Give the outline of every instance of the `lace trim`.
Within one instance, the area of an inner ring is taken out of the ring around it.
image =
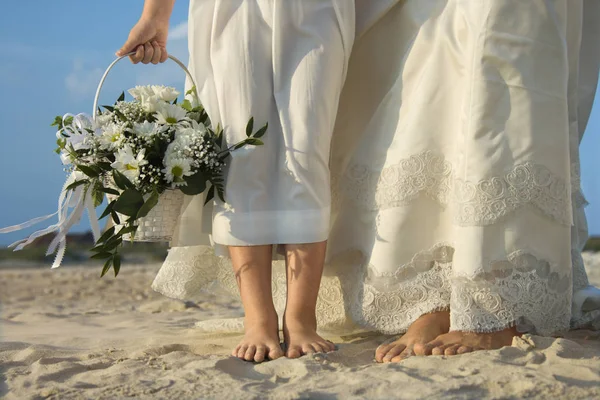
[[[335,179],[339,186],[333,188],[335,199],[340,197],[339,191],[356,204],[367,209],[376,210],[404,206],[423,194],[445,205],[452,203],[457,209],[456,222],[461,225],[487,225],[492,224],[514,211],[527,205],[535,207],[548,216],[563,224],[570,225],[572,221],[570,193],[566,181],[553,174],[549,169],[540,164],[526,163],[518,165],[504,175],[482,180],[478,182],[469,182],[454,176],[453,167],[444,157],[431,151],[427,151],[410,157],[379,171],[370,170],[367,165],[352,164],[342,178]]]
[[[452,278],[452,294],[450,303],[451,315],[451,330],[485,332],[496,331],[515,325],[521,332],[532,331],[542,335],[549,335],[568,329],[571,312],[571,284],[570,275],[561,276],[556,272],[549,272],[553,269],[547,261],[541,260],[528,252],[519,251],[509,254],[507,261],[492,262],[485,272],[481,272],[472,277],[456,276]]]
[[[516,324],[522,328],[542,334],[552,334],[568,328],[571,310],[570,296],[571,286],[570,274],[561,277],[549,263],[523,251],[513,252],[506,260],[493,262],[473,276],[452,276],[452,259],[455,250],[450,244],[439,244],[430,249],[416,254],[411,261],[401,266],[392,274],[377,274],[375,268],[368,264],[366,254],[358,250],[349,250],[334,257],[328,265],[320,289],[317,308],[318,324],[322,330],[347,330],[358,325],[390,334],[403,332],[422,314],[437,310],[451,308],[452,330],[477,331],[496,331]],[[216,280],[229,292],[238,297],[237,285],[229,259],[214,256],[210,247],[173,248],[153,284],[154,289],[170,297],[185,299]],[[273,296],[277,311],[281,315],[285,307],[286,287],[284,263],[276,260],[273,270]],[[227,330],[227,324],[218,321],[202,323],[203,329]]]

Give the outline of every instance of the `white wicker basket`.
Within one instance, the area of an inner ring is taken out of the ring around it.
[[[134,236],[134,241],[143,242],[154,242],[171,241],[176,226],[180,215],[181,208],[183,204],[184,194],[178,190],[167,190],[159,196],[158,204],[151,210],[147,216],[138,220],[138,228]],[[130,235],[124,235],[124,239],[130,240]]]
[[[138,220],[138,229],[133,237],[134,241],[145,242],[162,242],[171,240],[180,215],[181,208],[183,204],[184,194],[178,190],[167,190],[160,195],[158,203],[149,213],[147,216]],[[101,79],[96,92],[93,108],[93,118],[95,121],[97,117],[99,96],[104,82],[108,74],[117,62],[126,57],[135,53],[129,53],[114,60],[107,69]],[[194,88],[196,87],[194,80],[191,74],[184,64],[174,56],[169,55],[169,58],[179,65],[183,69]],[[114,182],[106,182],[108,186],[115,188]],[[130,234],[122,236],[124,240],[130,240]],[[107,195],[109,201],[115,200],[115,196]],[[128,217],[119,215],[123,221]],[[194,93],[196,97],[198,93]]]

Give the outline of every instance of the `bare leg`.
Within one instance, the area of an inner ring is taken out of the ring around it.
[[[334,344],[324,339],[317,334],[316,311],[317,298],[323,269],[326,247],[326,242],[317,243],[286,245],[287,302],[284,317],[284,339],[287,346],[286,356],[290,358],[297,358],[308,353],[321,352],[327,352],[335,350]]]
[[[377,362],[398,362],[415,355],[414,348],[418,345],[424,345],[430,342],[440,335],[448,332],[450,323],[450,316],[448,311],[438,311],[423,315],[413,322],[408,329],[406,333],[393,342],[380,345],[377,349],[375,357]]]
[[[414,349],[417,355],[454,355],[467,353],[479,350],[492,350],[511,345],[513,337],[522,335],[514,328],[508,328],[500,331],[488,333],[482,333],[455,331],[450,332],[440,335],[430,342],[426,344],[415,345]]]
[[[245,314],[244,320],[245,332],[244,338],[232,352],[233,356],[249,361],[261,362],[267,359],[275,359],[284,355],[279,340],[278,317],[273,304],[271,282],[272,271],[271,260],[272,245],[265,246],[229,247],[230,254],[239,288]]]

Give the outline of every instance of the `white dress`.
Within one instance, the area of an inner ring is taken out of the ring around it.
[[[464,1],[455,0],[357,1],[357,33],[339,106],[330,157],[332,202],[327,263],[317,309],[320,328],[327,330],[371,329],[387,333],[402,333],[420,315],[434,310],[450,308],[452,330],[487,332],[515,325],[522,331],[552,334],[600,320],[600,292],[588,284],[580,252],[587,238],[583,195],[580,190],[578,148],[592,106],[600,64],[600,2],[593,0],[498,0]],[[229,260],[214,256],[210,247],[201,246],[199,229],[201,211],[199,199],[192,199],[183,211],[180,233],[152,287],[170,297],[185,298],[216,279],[233,293],[238,292]],[[274,298],[279,311],[285,304],[285,281],[282,261],[274,262]],[[242,329],[239,321],[203,321],[199,325],[206,329]]]
[[[330,211],[329,152],[340,93],[343,85],[354,36],[354,0],[315,0],[307,1],[269,0],[191,0],[189,22],[190,70],[195,78],[200,98],[214,125],[224,126],[226,142],[231,145],[246,138],[246,125],[250,117],[254,117],[254,131],[268,122],[268,130],[263,139],[265,146],[248,147],[235,151],[229,161],[225,187],[226,203],[217,202],[214,207],[211,228],[206,230],[216,244],[233,246],[320,242],[326,240],[329,232]]]

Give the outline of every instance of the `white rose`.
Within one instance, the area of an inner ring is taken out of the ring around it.
[[[151,113],[156,112],[159,108],[160,103],[159,102],[158,98],[154,96],[152,96],[144,99],[140,101],[143,108],[145,112]]]
[[[152,85],[151,88],[155,96],[160,99],[166,102],[172,102],[178,97],[180,93],[175,89],[171,87],[168,87],[160,85]]]
[[[136,87],[128,90],[129,93],[137,100],[141,102],[142,102],[147,99],[155,96],[155,94],[151,86],[136,86]]]

